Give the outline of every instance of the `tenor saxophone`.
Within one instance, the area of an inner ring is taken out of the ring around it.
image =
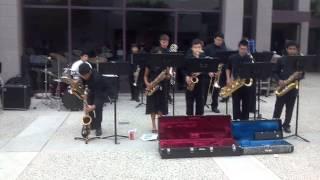
[[[251,77],[248,84],[247,81],[246,83],[247,79],[239,79],[241,78],[238,79],[233,81],[228,85],[227,85],[221,89],[221,92],[219,94],[221,97],[226,98],[230,96],[239,89],[244,86],[248,87],[252,86],[253,82],[253,80]]]
[[[299,88],[298,85],[298,79],[302,78],[303,72],[297,72],[293,73],[286,81],[285,79],[284,86],[279,86],[277,87],[275,92],[276,96],[280,97],[286,94],[292,90],[294,89],[298,89]]]
[[[156,91],[160,89],[160,82],[161,82],[168,77],[168,73],[166,68],[165,70],[164,70],[150,83],[151,85],[151,89],[146,89],[145,94],[146,96],[150,96],[154,94]]]
[[[90,132],[90,128],[92,120],[91,116],[89,116],[89,115],[85,110],[84,116],[82,118],[82,124],[83,128],[82,129],[81,134],[83,138],[87,138],[89,136]],[[88,87],[86,84],[84,92],[83,101],[84,107],[86,107],[88,105],[87,100],[88,91]]]

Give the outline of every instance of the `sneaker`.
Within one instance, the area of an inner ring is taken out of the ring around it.
[[[220,110],[216,108],[212,108],[212,112],[216,113],[220,113]]]
[[[287,127],[283,127],[284,132],[287,133],[291,133],[291,129],[290,126],[285,126]]]
[[[97,129],[96,130],[96,136],[101,136],[102,134],[102,130],[103,129],[99,128]]]

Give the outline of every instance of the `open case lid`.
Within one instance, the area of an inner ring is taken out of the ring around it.
[[[231,138],[233,139],[231,131],[231,116],[219,115],[212,116],[164,116],[159,118],[159,141],[165,140],[194,139],[208,139],[213,138],[218,139]]]
[[[240,121],[233,121],[232,124],[232,131],[233,135],[236,140],[257,140],[278,139],[282,139],[283,135],[281,121],[280,119],[274,119],[270,120],[260,120]]]

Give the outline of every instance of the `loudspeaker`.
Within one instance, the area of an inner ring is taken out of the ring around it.
[[[30,106],[31,102],[30,91],[30,87],[29,87],[26,85],[17,85],[7,84],[9,85],[5,85],[2,90],[2,101],[3,109],[8,110],[28,110]]]

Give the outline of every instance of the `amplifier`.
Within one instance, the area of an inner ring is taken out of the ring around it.
[[[9,85],[5,85],[2,90],[2,101],[3,109],[8,110],[28,110],[30,106],[31,102],[30,92],[30,87],[29,87],[26,85],[17,85],[7,84]]]

